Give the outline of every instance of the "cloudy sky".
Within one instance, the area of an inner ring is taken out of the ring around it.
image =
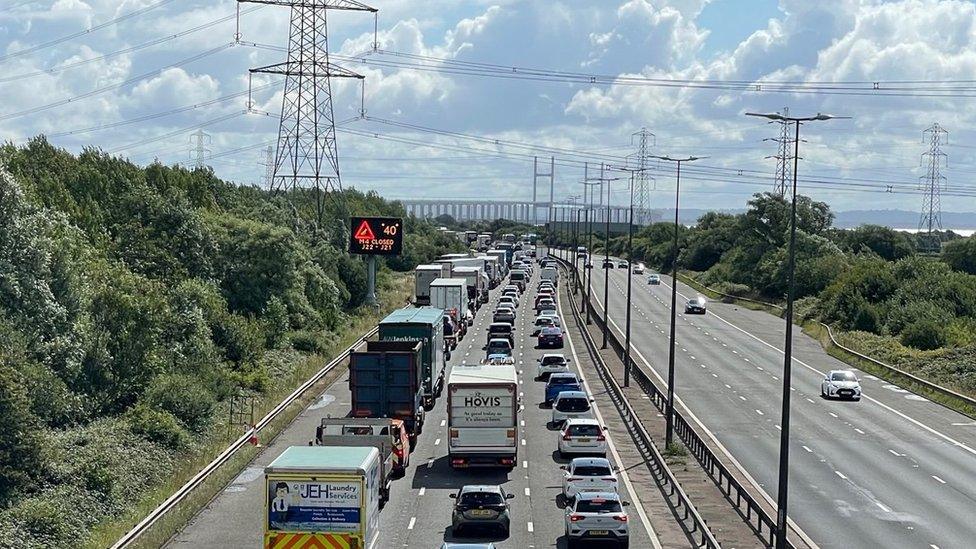
[[[777,0],[377,0],[379,51],[372,51],[374,18],[368,13],[330,12],[329,32],[334,61],[365,76],[365,119],[358,119],[363,91],[355,80],[336,81],[333,87],[343,184],[397,198],[531,197],[532,155],[556,157],[556,198],[582,193],[583,162],[621,164],[635,150],[631,135],[644,127],[654,134],[652,154],[708,156],[682,172],[682,202],[689,207],[740,208],[752,193],[771,189],[777,149],[778,126],[743,115],[748,111],[771,112],[788,106],[792,114],[829,113],[854,117],[803,126],[800,168],[802,191],[829,202],[835,209],[920,209],[922,198],[917,191],[924,130],[938,121],[948,132],[947,188],[942,199],[946,211],[976,211],[976,75],[976,9],[971,1]],[[266,147],[275,142],[281,105],[281,78],[258,75],[252,81],[254,113],[245,114],[249,68],[283,61],[288,32],[288,8],[242,4],[241,43],[235,45],[235,0],[1,0],[0,15],[0,137],[19,143],[40,132],[73,152],[90,144],[139,162],[191,163],[190,134],[202,127],[207,136],[207,162],[222,178],[261,184]],[[667,207],[675,184],[670,166],[654,164],[650,207]],[[618,183],[613,202],[626,201],[625,186]]]

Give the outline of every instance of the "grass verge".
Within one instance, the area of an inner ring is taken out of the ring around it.
[[[109,547],[212,460],[242,433],[238,430],[228,431],[225,425],[213,430],[209,439],[197,445],[195,452],[184,457],[166,484],[153,488],[125,514],[103,522],[95,527],[84,548],[91,549]],[[380,308],[378,312],[365,308],[352,315],[341,336],[330,346],[328,354],[308,356],[291,374],[288,381],[255,402],[255,418],[262,417],[334,356],[350,345],[391,310],[401,307],[409,300],[413,290],[413,277],[400,276],[391,280],[387,286],[380,289]],[[160,519],[132,545],[138,548],[156,548],[163,545],[205,506],[254,459],[261,449],[246,445],[202,483],[178,505]],[[261,431],[261,442],[266,444],[275,438],[306,407],[326,388],[345,372],[345,365],[336,368],[281,413],[277,418]]]
[[[924,385],[918,383],[911,378],[863,359],[835,345],[831,340],[827,331],[818,321],[805,321],[802,327],[804,332],[818,340],[827,353],[840,360],[869,374],[898,385],[937,403],[972,418],[976,418],[976,408],[965,401],[931,389]]]

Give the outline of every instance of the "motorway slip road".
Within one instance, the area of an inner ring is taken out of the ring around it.
[[[864,395],[860,402],[831,401],[820,398],[820,384],[824,371],[851,368],[825,353],[817,341],[795,330],[791,436],[790,516],[804,533],[821,547],[920,547],[927,548],[973,547],[976,533],[976,421],[860,371]],[[676,347],[676,402],[685,407],[732,457],[772,502],[776,493],[779,437],[783,321],[771,315],[717,302],[709,302],[707,315],[683,315],[684,302],[697,295],[694,289],[679,283]],[[671,277],[662,276],[662,285],[647,285],[646,276],[633,277],[632,342],[642,360],[664,380],[667,375]],[[610,270],[610,325],[624,328],[627,269]],[[604,269],[595,267],[592,294],[602,312]]]
[[[437,549],[445,541],[492,541],[500,548],[565,548],[563,508],[556,501],[562,489],[559,465],[569,461],[557,458],[557,432],[546,429],[552,411],[542,407],[544,384],[534,380],[537,358],[548,351],[535,349],[535,339],[530,337],[534,320],[531,304],[539,269],[518,311],[515,358],[522,390],[522,403],[518,466],[512,470],[477,469],[456,471],[449,466],[446,406],[446,394],[439,398],[433,410],[429,412],[405,477],[394,481],[390,500],[380,515],[380,534],[372,549],[405,548]],[[170,541],[166,547],[218,548],[260,546],[263,534],[264,512],[263,468],[289,446],[308,444],[321,417],[345,417],[350,405],[347,374],[342,376],[256,457],[254,461]],[[511,536],[454,539],[450,532],[452,501],[448,496],[464,484],[500,484],[516,498],[511,501]],[[622,498],[635,503],[628,508],[632,549],[663,547],[652,523],[669,522],[671,531],[661,539],[672,540],[680,530],[671,517],[648,517],[632,493],[630,468],[637,474],[644,466],[625,460],[618,463]],[[496,288],[489,303],[478,312],[474,326],[452,354],[449,366],[481,361],[488,323],[500,292]],[[625,431],[607,436],[616,448],[633,444]],[[641,499],[662,498],[655,486],[641,484]],[[573,370],[579,365],[568,342],[562,352],[573,359]],[[617,414],[613,408],[598,410],[604,414]],[[687,546],[683,544],[665,543],[664,547]],[[606,456],[615,462],[614,451]]]

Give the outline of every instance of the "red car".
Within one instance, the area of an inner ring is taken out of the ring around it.
[[[564,344],[564,338],[561,328],[557,327],[545,327],[538,333],[538,348],[563,348]]]

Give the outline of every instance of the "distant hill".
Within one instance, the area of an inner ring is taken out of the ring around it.
[[[913,229],[917,227],[920,214],[916,211],[892,209],[893,210],[855,210],[835,212],[835,219],[834,226],[841,228],[851,228],[866,224],[873,224],[902,229]],[[942,212],[942,226],[947,229],[976,229],[976,212]],[[719,211],[724,213],[737,214],[744,212],[744,208],[711,210],[705,209],[681,209],[679,213],[679,220],[682,224],[689,225],[696,223],[700,216],[709,211]],[[659,209],[651,209],[652,221],[673,221],[673,210]]]

